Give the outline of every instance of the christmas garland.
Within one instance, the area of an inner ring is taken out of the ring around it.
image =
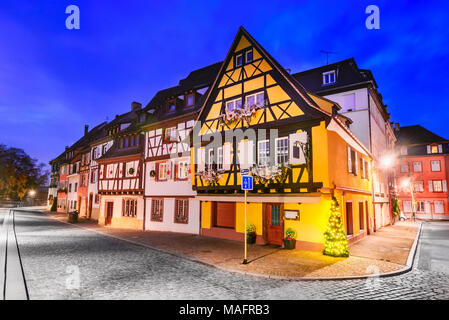
[[[205,180],[210,184],[214,184],[218,182],[222,177],[220,173],[214,170],[206,170],[208,171],[203,171],[196,173],[196,176],[198,176]]]
[[[251,120],[257,111],[265,106],[265,102],[262,104],[254,104],[252,105],[246,104],[241,108],[237,108],[233,110],[229,110],[225,107],[225,113],[219,116],[220,120],[220,125],[224,126],[225,122],[228,126],[235,122],[244,121],[249,124]]]
[[[278,183],[282,183],[286,180],[290,166],[283,164],[279,165],[271,166],[266,165],[264,166],[255,166],[251,168],[251,172],[257,182],[261,184],[266,186],[271,183],[277,182]]]

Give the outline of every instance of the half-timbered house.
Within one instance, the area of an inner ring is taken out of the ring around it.
[[[192,190],[190,179],[190,151],[189,134],[197,117],[204,98],[218,71],[220,64],[214,64],[192,72],[184,79],[180,81],[178,86],[159,91],[143,111],[151,112],[151,120],[145,127],[145,190],[144,194],[145,202],[145,230],[168,231],[199,234],[200,229],[199,201],[195,199],[196,192]]]
[[[254,189],[248,193],[247,222],[255,226],[258,243],[281,245],[287,228],[293,228],[297,234],[296,248],[319,250],[323,249],[323,234],[327,225],[332,195],[339,201],[348,237],[351,241],[365,235],[372,226],[371,193],[369,174],[371,154],[346,126],[348,119],[338,115],[339,104],[309,93],[272,57],[241,26],[206,98],[192,133],[191,161],[195,164],[190,180],[201,204],[201,235],[243,240],[245,221],[243,195],[241,188],[241,170],[254,177]]]
[[[99,173],[98,174],[98,193],[100,194],[99,217],[99,224],[104,225],[137,229],[143,229],[144,210],[143,197],[143,162],[142,158],[143,142],[143,138],[137,113],[141,108],[141,104],[133,102],[131,112],[127,117],[123,117],[122,121],[118,121],[111,125],[108,125],[107,129],[113,137],[114,142],[111,148],[97,160]]]

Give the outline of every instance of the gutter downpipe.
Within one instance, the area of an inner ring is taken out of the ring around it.
[[[374,181],[374,166],[373,164],[372,166],[371,174],[372,196],[372,202],[373,222],[373,231],[376,232],[376,221],[375,202]],[[373,163],[374,165],[374,155],[372,151],[372,144],[371,123],[371,117],[370,102],[370,98],[369,85],[367,88],[367,94],[368,110],[369,130],[369,141],[370,143],[369,150],[373,156]]]

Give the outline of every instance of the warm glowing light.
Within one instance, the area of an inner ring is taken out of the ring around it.
[[[392,154],[384,156],[381,160],[381,166],[385,168],[391,168],[393,166],[395,158]]]
[[[30,190],[29,193],[30,196],[34,196],[36,193],[36,191],[34,190]]]
[[[401,185],[404,189],[405,188],[409,186],[410,184],[410,179],[404,179],[403,181],[402,179]]]

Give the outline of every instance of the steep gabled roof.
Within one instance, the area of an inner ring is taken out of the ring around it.
[[[397,141],[397,145],[411,145],[430,144],[435,143],[448,142],[448,140],[428,130],[420,125],[414,125],[410,126],[404,126],[399,128],[399,131],[396,131]]]
[[[371,81],[378,87],[370,70],[359,69],[353,57],[348,59],[344,60],[327,65],[307,70],[293,74],[292,76],[304,86],[309,92],[317,93],[329,91],[354,85],[357,85]],[[323,73],[335,70],[336,72],[336,83],[325,85],[323,83]]]

